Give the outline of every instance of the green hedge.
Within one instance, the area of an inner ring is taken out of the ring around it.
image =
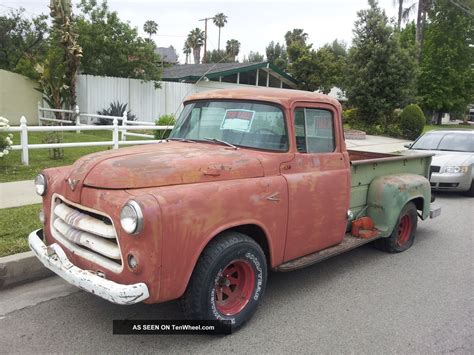
[[[425,117],[421,109],[418,105],[414,104],[410,104],[404,108],[400,116],[400,129],[402,134],[404,138],[412,140],[416,139],[423,131],[424,126],[426,121]]]

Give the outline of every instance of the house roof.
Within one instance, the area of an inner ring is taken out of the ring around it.
[[[293,85],[299,83],[295,79],[276,66],[268,62],[259,62],[257,63],[220,63],[198,64],[188,64],[176,65],[169,68],[164,68],[162,76],[163,80],[168,81],[187,81],[196,82],[204,76],[211,79],[232,75],[237,73],[250,71],[262,68],[266,68],[270,72],[288,82],[292,83]]]
[[[179,60],[178,59],[175,49],[172,47],[159,47],[155,48],[155,53],[158,54],[163,62],[171,63],[175,63]]]

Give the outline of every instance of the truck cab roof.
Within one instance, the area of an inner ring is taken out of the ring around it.
[[[289,109],[294,102],[309,101],[329,104],[334,106],[341,112],[341,106],[338,100],[326,95],[314,92],[288,89],[268,88],[261,88],[244,87],[240,88],[212,90],[191,95],[186,98],[185,102],[200,100],[244,100],[270,102],[278,104]]]

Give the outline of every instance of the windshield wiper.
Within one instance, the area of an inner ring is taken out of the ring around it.
[[[233,149],[237,150],[238,148],[238,147],[226,141],[214,138],[204,137],[203,138],[204,140],[217,143],[223,144],[233,148]]]
[[[178,138],[173,137],[169,138],[166,138],[166,141],[177,141],[181,142],[196,143],[196,141],[188,139],[182,138]]]

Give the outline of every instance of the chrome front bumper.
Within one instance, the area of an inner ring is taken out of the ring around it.
[[[71,263],[61,247],[56,243],[46,246],[38,234],[41,230],[37,230],[30,233],[28,238],[28,242],[31,249],[42,263],[46,267],[58,275],[71,284],[116,304],[127,305],[138,303],[148,298],[149,294],[148,287],[143,283],[139,283],[128,285],[119,284],[101,277],[89,271],[80,269]]]

